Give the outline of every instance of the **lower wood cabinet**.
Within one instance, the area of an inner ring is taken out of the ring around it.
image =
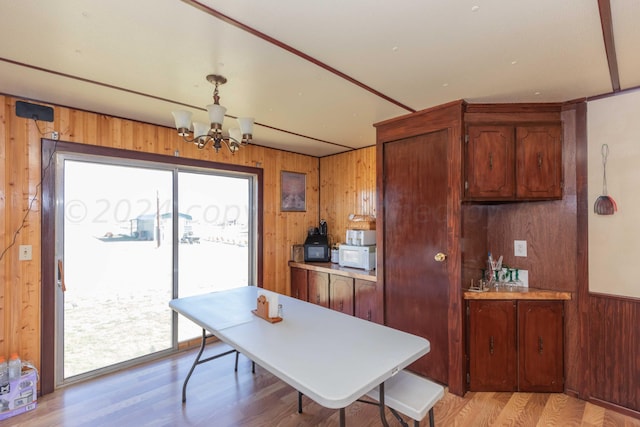
[[[309,302],[380,324],[384,324],[384,295],[381,288],[376,281],[355,278],[348,273],[342,274],[314,269],[290,267],[291,287],[291,296]]]
[[[304,269],[295,268],[291,268],[291,296],[304,301],[308,301],[308,276],[307,278],[308,271]]]
[[[308,271],[308,282],[309,292],[308,301],[325,307],[329,308],[329,273],[314,271]]]
[[[518,301],[518,322],[519,336],[518,340],[519,356],[519,389],[523,391],[542,392],[563,392],[564,386],[563,345],[564,341],[563,312],[563,303],[551,301]]]
[[[468,302],[469,314],[469,336],[468,340],[469,352],[469,390],[474,391],[517,391],[517,368],[516,315],[517,305],[515,301],[508,301],[479,300]]]
[[[467,350],[468,358],[468,385],[470,391],[514,391],[537,392],[560,392],[564,391],[563,342],[563,301],[511,300],[471,300],[467,302],[468,324]]]
[[[383,301],[383,293],[379,290],[378,283],[355,278],[355,316],[367,320],[375,322],[380,324],[384,324]]]
[[[330,308],[337,311],[350,315],[354,315],[354,279],[349,277],[331,274],[329,276],[329,283],[330,287],[329,294]]]

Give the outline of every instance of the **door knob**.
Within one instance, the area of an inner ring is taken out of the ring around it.
[[[446,260],[447,256],[446,254],[440,252],[436,254],[434,258],[437,262],[442,262]]]

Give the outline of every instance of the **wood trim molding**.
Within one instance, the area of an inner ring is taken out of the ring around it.
[[[613,30],[610,0],[598,0],[598,4],[605,48],[610,75],[612,88],[613,92],[619,92],[621,88],[620,85],[619,75]]]
[[[587,147],[588,143],[587,134],[587,102],[575,104],[576,118],[575,117],[576,158],[577,233],[576,238],[577,242],[576,266],[577,291],[575,296],[577,303],[579,344],[578,353],[582,356],[575,361],[579,365],[578,372],[585,372],[576,383],[578,397],[584,399],[588,397],[590,388],[591,369],[589,345],[590,341],[589,336],[590,303],[589,294],[588,247],[588,212],[590,212],[588,194]]]

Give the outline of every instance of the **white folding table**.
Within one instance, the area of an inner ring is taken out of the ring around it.
[[[184,386],[199,360],[204,344],[206,330],[280,379],[319,404],[328,408],[340,409],[340,425],[345,426],[345,408],[379,385],[382,423],[387,426],[384,416],[384,381],[430,351],[430,342],[423,338],[280,294],[279,302],[283,307],[282,322],[272,324],[250,312],[256,307],[258,287],[250,286],[240,288],[171,300],[169,304],[173,310],[191,320],[204,329],[202,347],[186,380]]]

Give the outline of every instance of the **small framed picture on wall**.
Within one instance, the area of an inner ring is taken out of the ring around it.
[[[302,212],[306,211],[306,174],[286,171],[281,171],[281,211],[296,212]]]

